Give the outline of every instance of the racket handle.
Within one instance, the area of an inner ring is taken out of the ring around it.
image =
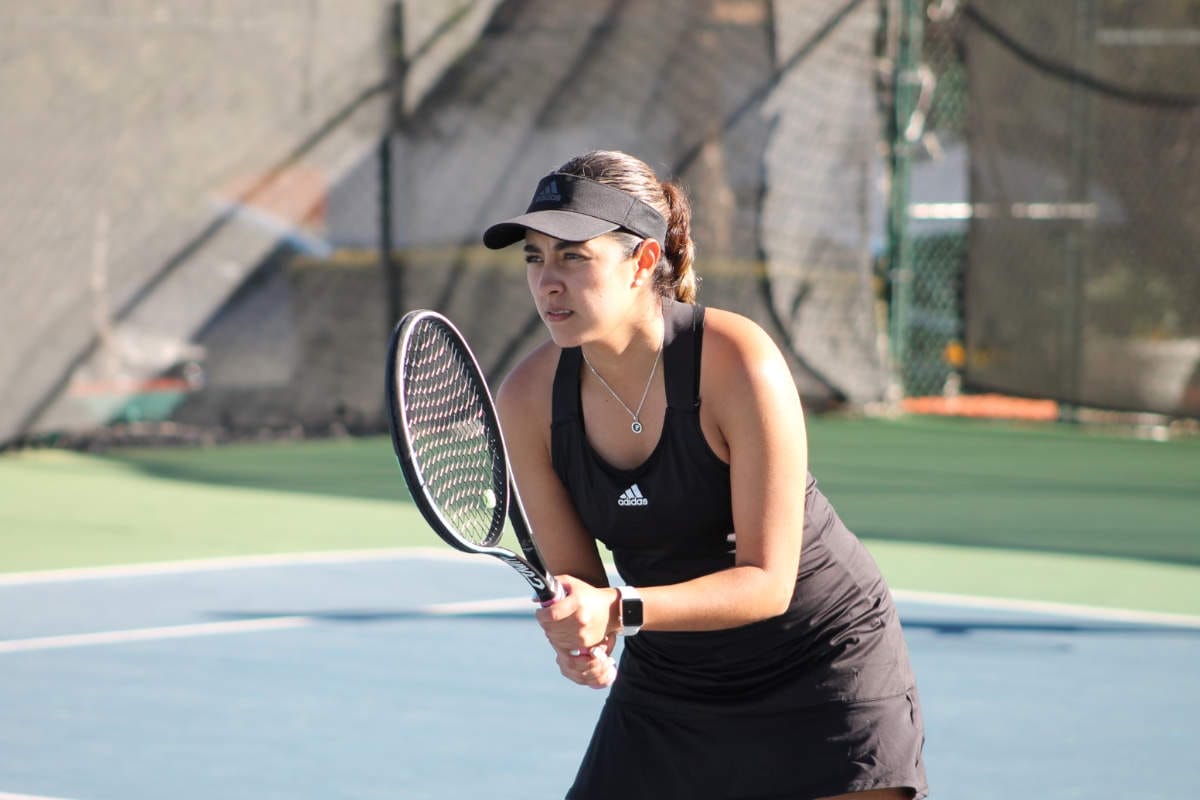
[[[544,608],[554,604],[565,597],[565,592],[561,583],[555,581],[553,585],[554,591],[553,597],[547,600],[543,600],[539,601],[540,606]]]

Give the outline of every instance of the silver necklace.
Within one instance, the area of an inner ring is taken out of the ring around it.
[[[630,408],[620,397],[603,377],[597,371],[581,348],[581,353],[585,362],[593,374],[610,394],[632,417],[631,431],[635,434],[640,434],[644,428],[640,420],[640,414],[645,402],[663,350],[662,345],[658,350],[644,389],[636,410]]]

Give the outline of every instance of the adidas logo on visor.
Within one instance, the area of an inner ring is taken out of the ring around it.
[[[619,498],[617,502],[619,506],[647,506],[649,501],[642,493],[637,484],[633,484]]]
[[[550,203],[562,203],[562,196],[557,184],[557,180],[552,178],[549,182],[544,185],[537,193],[533,200],[533,204]]]

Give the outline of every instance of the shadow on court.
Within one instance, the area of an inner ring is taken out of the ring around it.
[[[280,610],[209,611],[206,616],[215,621],[234,621],[301,617],[328,624],[377,624],[398,622],[425,621],[452,624],[456,621],[481,620],[511,621],[527,625],[533,624],[533,610],[474,610],[448,607],[444,610],[423,608],[389,609],[332,609],[309,610],[300,608]],[[1025,634],[1145,636],[1200,637],[1200,627],[1138,623],[1042,622],[1027,620],[1018,621],[923,619],[906,616],[902,621],[904,631],[928,631],[939,635],[958,636],[1015,633]]]
[[[448,612],[431,611],[427,609],[409,609],[379,610],[359,609],[310,611],[301,609],[281,611],[277,610],[265,611],[209,612],[206,616],[216,621],[236,621],[279,618],[301,617],[319,622],[334,624],[377,624],[398,622],[425,621],[452,624],[456,621],[481,620],[516,621],[528,625],[534,624],[532,607],[529,611],[473,611],[467,610]]]
[[[376,500],[411,502],[397,465],[390,441],[384,437],[359,438],[232,444],[213,447],[112,450],[101,457],[156,478],[191,483]]]
[[[1069,635],[1074,634],[1089,635],[1146,636],[1179,636],[1200,637],[1200,628],[1160,625],[1128,624],[1100,625],[1085,623],[1043,623],[1026,621],[1016,622],[924,620],[907,618],[902,619],[903,628],[907,631],[926,630],[940,635],[963,636],[974,634],[1009,633]]]

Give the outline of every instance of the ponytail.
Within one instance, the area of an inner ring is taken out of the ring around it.
[[[695,303],[698,286],[698,278],[693,269],[695,248],[690,229],[691,213],[690,204],[683,190],[671,180],[660,184],[668,207],[666,240],[663,244],[666,270],[660,269],[657,281],[663,295],[673,294],[676,300],[688,303]]]

